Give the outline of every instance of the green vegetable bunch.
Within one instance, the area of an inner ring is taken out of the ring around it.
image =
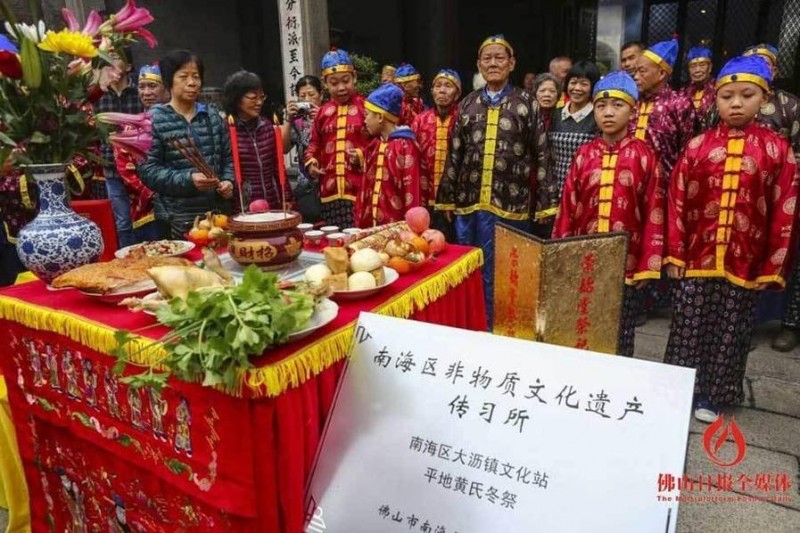
[[[252,265],[245,270],[242,283],[229,287],[191,291],[185,300],[174,298],[165,306],[155,311],[159,322],[174,329],[159,341],[166,351],[166,356],[150,365],[142,374],[125,377],[120,380],[135,387],[148,386],[161,390],[170,375],[186,381],[201,381],[204,386],[222,385],[234,389],[243,371],[251,366],[249,356],[261,356],[267,348],[284,342],[291,333],[305,327],[314,312],[314,298],[306,293],[279,290],[277,275],[265,273]],[[133,352],[129,344],[133,338],[129,332],[122,331],[117,334],[118,346],[114,353],[118,360],[114,370],[120,374],[127,364],[139,365],[136,356],[142,351],[157,347],[157,342]],[[157,367],[165,368],[167,372],[158,372]]]

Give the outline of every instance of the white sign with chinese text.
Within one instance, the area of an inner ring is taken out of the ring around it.
[[[428,533],[545,532],[675,532],[678,492],[659,489],[659,474],[684,471],[695,370],[363,313],[357,327],[354,344],[322,440],[307,494],[307,532],[359,533],[423,531]]]
[[[285,98],[289,99],[296,96],[294,90],[296,82],[306,73],[306,67],[304,60],[303,22],[302,8],[299,0],[278,0],[282,58]]]

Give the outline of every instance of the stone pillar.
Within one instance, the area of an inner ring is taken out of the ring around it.
[[[278,18],[280,29],[284,95],[293,98],[295,82],[306,73],[317,73],[319,69],[319,60],[328,48],[328,34],[327,1],[323,0],[300,1],[296,0],[278,0]]]
[[[328,0],[302,0],[305,45],[304,49],[305,55],[306,74],[310,74],[319,75],[320,67],[320,62],[323,55],[330,49],[330,41],[328,11]]]

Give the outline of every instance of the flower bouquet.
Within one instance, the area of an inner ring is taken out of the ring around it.
[[[110,63],[113,52],[140,39],[155,47],[155,37],[144,27],[154,20],[148,9],[136,7],[135,0],[128,0],[122,9],[105,20],[95,11],[91,11],[84,26],[80,27],[74,14],[64,7],[62,12],[66,27],[58,31],[48,30],[42,22],[32,25],[16,23],[6,0],[0,0],[0,9],[7,21],[5,28],[11,38],[0,36],[0,169],[9,161],[12,165],[49,164],[64,164],[79,155],[97,159],[90,147],[108,139],[108,128],[93,117],[91,104],[101,95],[94,72],[104,61]]]
[[[96,150],[101,142],[118,143],[140,158],[148,148],[149,120],[146,116],[94,116],[91,105],[102,95],[95,73],[106,62],[111,64],[113,55],[123,47],[141,39],[155,47],[155,37],[144,27],[154,20],[147,9],[136,7],[135,0],[128,0],[120,11],[104,19],[95,11],[90,12],[82,29],[73,13],[67,9],[62,10],[66,27],[57,31],[47,29],[42,22],[32,25],[17,23],[6,0],[0,0],[0,13],[8,21],[5,27],[9,37],[0,36],[0,180],[19,181],[18,189],[21,193],[28,190],[28,178],[32,177],[38,189],[39,215],[19,231],[17,249],[22,264],[46,282],[71,269],[97,260],[106,244],[97,225],[74,212],[69,206],[64,176],[66,167],[73,161],[86,159],[102,164]],[[25,174],[14,171],[13,167],[19,167]]]

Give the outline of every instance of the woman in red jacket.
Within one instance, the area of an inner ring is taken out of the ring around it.
[[[266,200],[271,209],[278,210],[282,209],[277,163],[277,154],[274,124],[267,118],[260,116],[265,99],[261,78],[254,73],[242,70],[233,74],[227,79],[223,91],[223,105],[227,114],[235,118],[238,135],[238,147],[240,160],[245,206],[255,200]],[[284,193],[287,205],[293,201],[292,190],[287,180]]]

